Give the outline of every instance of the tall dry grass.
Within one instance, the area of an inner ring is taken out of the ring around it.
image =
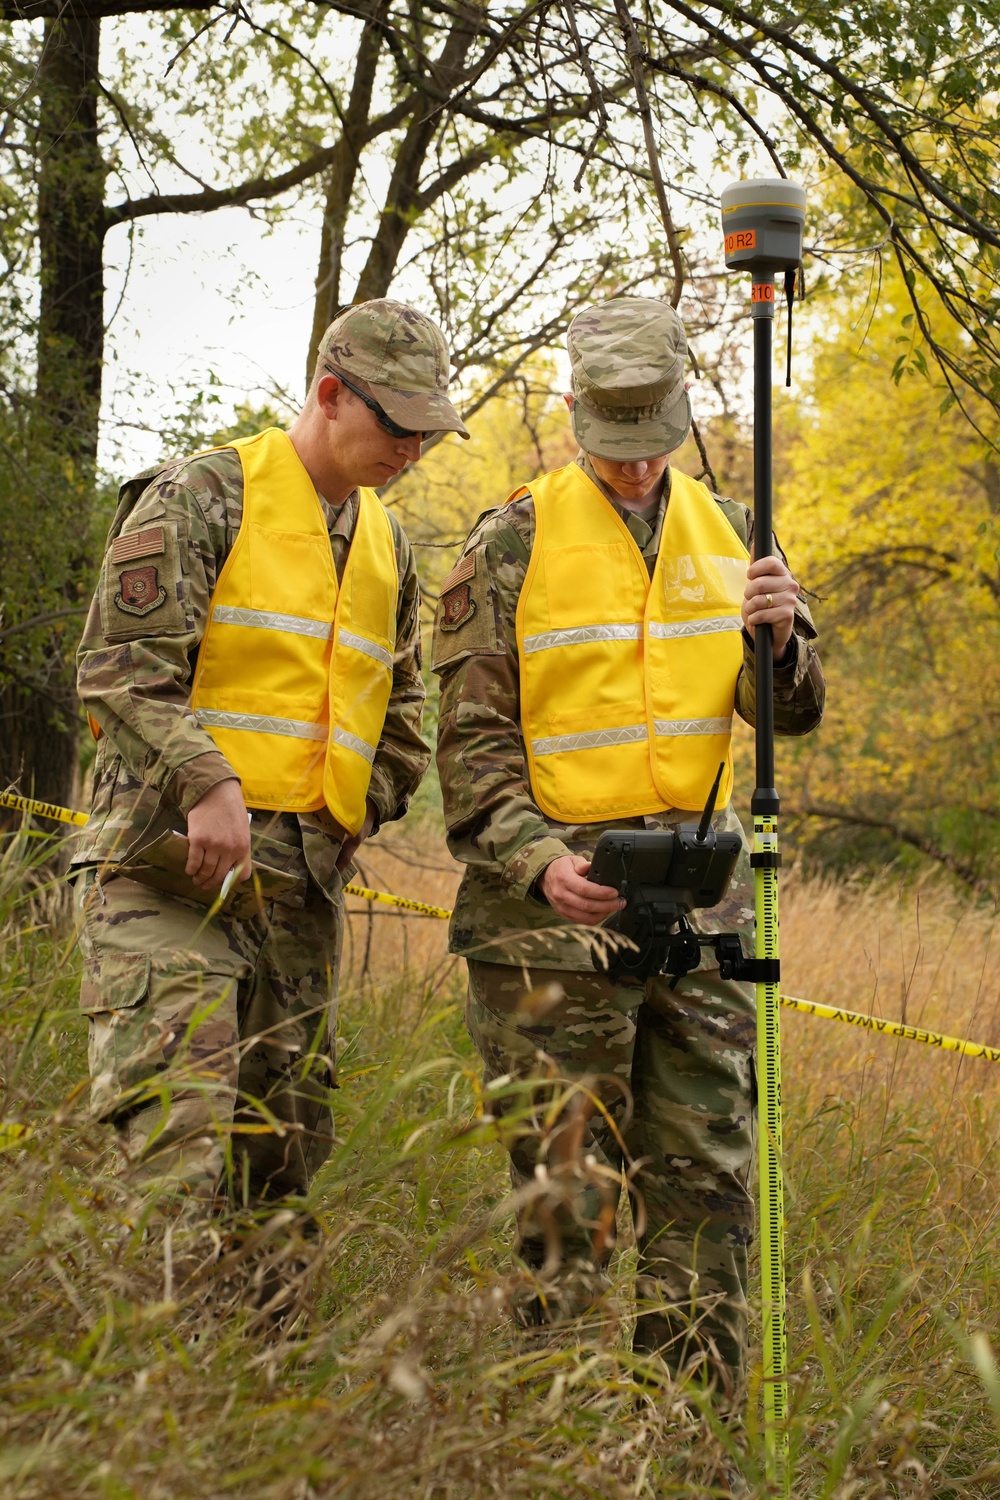
[[[0,986],[4,1007],[2,1120],[30,1133],[0,1136],[0,1254],[5,1292],[0,1317],[0,1492],[3,1496],[210,1497],[423,1497],[435,1499],[729,1495],[737,1468],[754,1496],[766,1494],[752,1400],[745,1429],[728,1428],[671,1389],[650,1390],[647,1368],[628,1353],[628,1287],[634,1251],[626,1232],[615,1268],[624,1326],[588,1329],[550,1349],[522,1346],[507,1315],[509,1218],[503,1152],[476,1116],[480,1073],[461,1024],[461,973],[445,952],[444,923],[354,915],[343,1005],[337,1149],[312,1194],[320,1228],[298,1323],[285,1330],[264,1325],[249,1303],[211,1292],[179,1298],[143,1205],[121,1185],[107,1133],[86,1122],[84,1032],[75,1008],[76,956],[50,919],[60,906],[31,845],[13,840],[0,857]],[[784,1038],[793,1414],[788,1428],[797,1498],[1000,1496],[1000,1383],[991,1352],[998,1324],[996,1106],[1000,1069],[786,1012]],[[789,991],[997,1041],[998,962],[991,918],[929,888],[912,894],[785,881],[781,948]],[[363,859],[370,882],[448,906],[456,878],[436,841],[389,831]]]

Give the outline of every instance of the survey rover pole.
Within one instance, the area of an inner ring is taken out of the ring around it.
[[[759,1163],[763,1397],[768,1478],[789,1493],[786,1421],[788,1408],[785,1269],[784,1265],[783,1136],[781,1088],[778,893],[778,800],[774,764],[773,633],[769,623],[755,629],[756,696],[755,701],[756,782],[751,802],[753,841],[751,858],[755,890],[755,957],[774,969],[757,982],[757,1053],[762,1085],[758,1127]],[[752,307],[754,334],[754,556],[772,554],[771,380],[774,282],[754,278]]]
[[[756,558],[771,555],[773,551],[772,432],[771,412],[772,394],[772,342],[774,307],[774,283],[772,279],[752,283],[752,307],[754,342],[754,541]],[[754,814],[760,809],[777,816],[779,802],[775,784],[774,758],[773,661],[773,637],[771,624],[756,626],[755,656],[756,678],[755,719],[756,785],[751,809]]]
[[[786,1343],[779,1004],[778,873],[778,794],[774,783],[773,628],[767,623],[755,629],[755,715],[756,783],[751,803],[754,827],[751,861],[755,879],[757,1039],[760,1082],[759,1157],[763,1393],[767,1478],[790,1495],[787,1434],[788,1398]],[[757,558],[772,554],[772,362],[776,275],[784,273],[790,315],[795,270],[801,262],[805,191],[784,179],[759,179],[731,184],[721,194],[726,267],[751,271],[751,306],[754,334],[754,551]]]

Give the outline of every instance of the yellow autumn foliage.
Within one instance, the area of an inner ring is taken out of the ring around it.
[[[484,510],[503,504],[512,491],[548,468],[568,461],[576,452],[565,407],[553,392],[554,372],[539,364],[526,391],[512,390],[489,401],[469,420],[470,441],[451,435],[428,450],[418,465],[407,470],[400,482],[384,494],[385,503],[395,511],[415,548],[426,600],[435,601],[441,584],[458,557],[470,527]]]
[[[842,863],[866,850],[879,858],[912,848],[942,859],[967,880],[987,880],[1000,837],[1000,758],[997,751],[1000,704],[1000,469],[989,440],[1000,439],[995,413],[970,400],[966,414],[953,402],[905,317],[905,298],[889,276],[868,329],[833,324],[812,346],[813,389],[797,406],[782,405],[779,427],[778,530],[799,575],[814,591],[829,685],[827,716],[819,733],[784,754],[788,808],[799,815],[803,834],[816,848],[841,849]]]

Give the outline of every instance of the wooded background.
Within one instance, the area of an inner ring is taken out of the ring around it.
[[[294,213],[315,223],[313,336],[302,352],[303,387],[320,332],[343,305],[390,293],[415,302],[445,325],[473,444],[444,443],[389,494],[417,544],[430,597],[474,516],[567,449],[554,353],[574,312],[594,299],[630,292],[669,298],[690,330],[700,442],[679,458],[685,467],[749,501],[746,286],[723,271],[717,189],[736,176],[788,172],[809,190],[804,304],[796,336],[795,389],[776,401],[777,529],[798,574],[813,591],[831,690],[821,733],[782,752],[781,786],[799,848],[825,865],[936,862],[975,891],[994,890],[1000,828],[996,744],[1000,696],[1000,472],[998,468],[1000,235],[997,189],[1000,0],[971,5],[882,0],[830,5],[653,0],[630,12],[623,1],[473,4],[463,0],[232,4],[205,9],[139,0],[0,0],[3,103],[0,131],[0,781],[64,804],[78,797],[81,738],[71,663],[119,476],[99,471],[108,247],[146,253],[136,226],[155,215],[191,232],[202,216],[235,206],[273,222]],[[262,421],[252,408],[219,425],[205,396],[148,414],[163,433],[164,457]]]

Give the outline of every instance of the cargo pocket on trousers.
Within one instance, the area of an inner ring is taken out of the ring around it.
[[[95,871],[91,869],[82,872],[78,879],[76,894],[77,911],[79,915],[78,940],[83,963],[80,997],[80,1012],[88,1016],[137,1007],[148,995],[150,979],[150,958],[147,953],[115,950],[100,941],[100,922],[93,912],[93,903],[100,900],[101,890]]]
[[[104,950],[98,955],[81,931],[81,944],[85,957],[85,972],[81,986],[80,1007],[89,1025],[88,1051],[91,1080],[90,1106],[92,1115],[99,1120],[111,1120],[129,1105],[137,1090],[129,1060],[146,1020],[144,1005],[148,999],[150,983],[150,958],[144,954],[120,954]]]
[[[85,960],[85,970],[80,993],[80,1008],[84,1016],[135,1008],[148,997],[150,978],[150,957],[144,954],[105,954],[96,959],[93,969]]]

